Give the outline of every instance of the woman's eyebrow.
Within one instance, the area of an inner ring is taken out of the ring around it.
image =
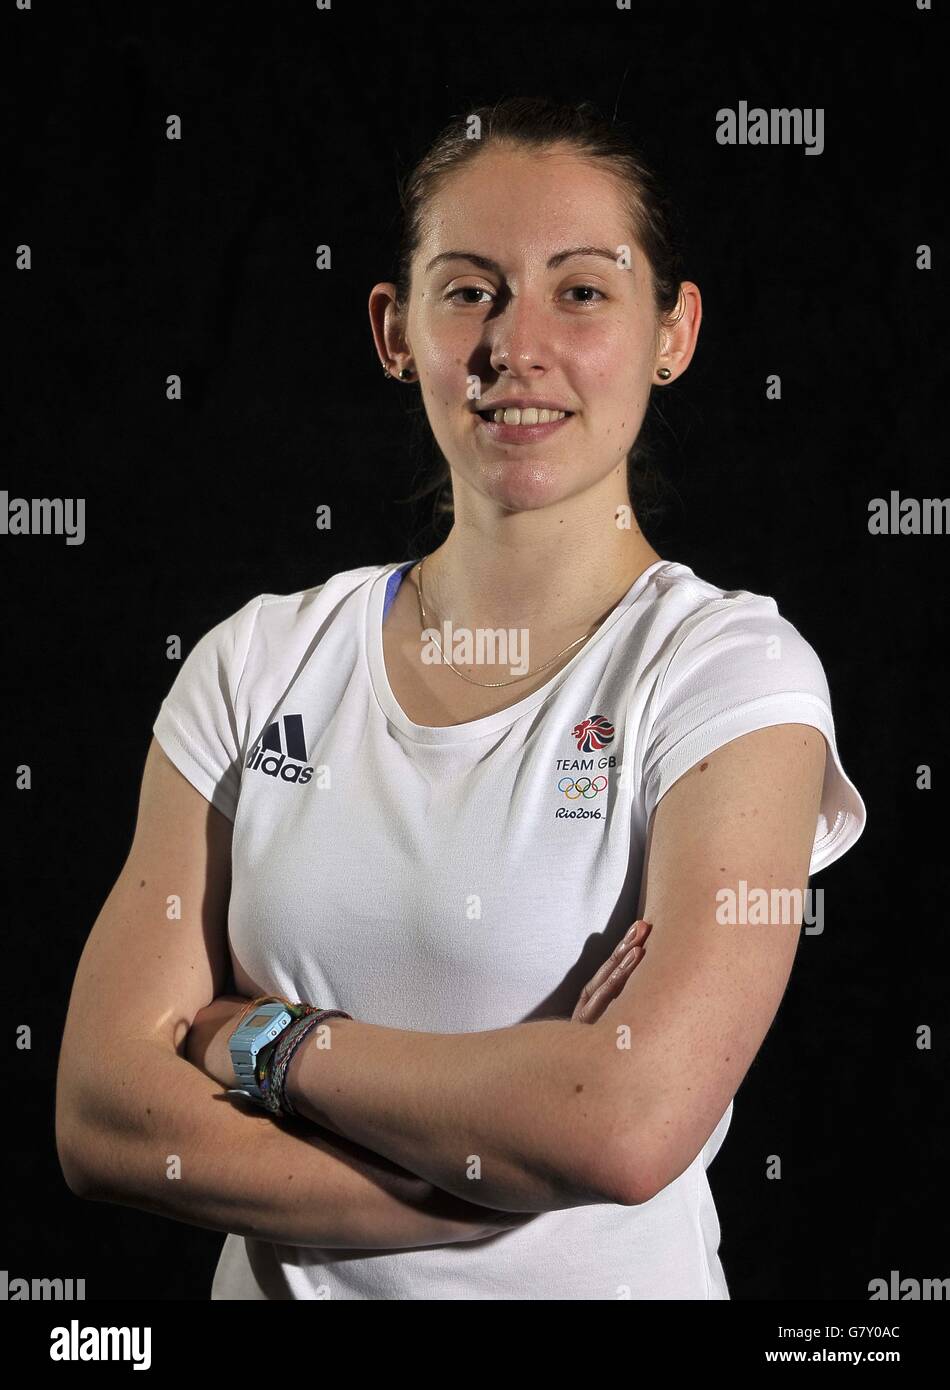
[[[424,269],[427,274],[435,267],[444,261],[458,259],[468,261],[484,270],[501,273],[501,266],[492,259],[470,251],[453,250],[441,253],[433,258]],[[547,269],[556,268],[569,258],[581,256],[595,256],[605,258],[616,264],[618,256],[618,250],[589,246],[566,249],[552,255],[547,262]]]

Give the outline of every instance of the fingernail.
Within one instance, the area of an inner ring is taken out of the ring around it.
[[[634,938],[642,924],[642,919],[634,923],[625,934],[624,941],[628,941]]]

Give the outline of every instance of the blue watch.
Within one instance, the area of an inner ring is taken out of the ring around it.
[[[229,1039],[229,1051],[238,1086],[230,1089],[229,1094],[235,1091],[243,1094],[260,1105],[264,1105],[264,1097],[257,1083],[257,1064],[260,1053],[280,1036],[283,1031],[296,1019],[285,1003],[275,1000],[260,1003],[238,1026]]]

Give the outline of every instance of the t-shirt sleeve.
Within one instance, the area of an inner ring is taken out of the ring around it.
[[[258,596],[202,635],[186,657],[170,689],[162,703],[153,726],[153,734],[168,757],[194,787],[231,821],[235,819],[242,769],[245,719],[240,701],[243,675],[262,598]]]
[[[806,723],[824,734],[828,747],[819,814],[810,867],[812,874],[838,860],[856,841],[864,829],[867,814],[862,798],[844,770],[838,752],[828,684],[821,660],[795,627],[779,614],[774,599],[753,594],[748,599],[720,601],[694,621],[674,651],[657,687],[645,743],[642,784],[646,825],[655,806],[672,784],[701,758],[745,733],[781,723]]]

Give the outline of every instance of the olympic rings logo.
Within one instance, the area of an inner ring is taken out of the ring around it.
[[[562,778],[558,784],[558,790],[564,794],[568,799],[592,799],[605,790],[608,784],[608,779],[603,776],[598,776],[593,779],[582,778],[575,781],[569,778]]]

